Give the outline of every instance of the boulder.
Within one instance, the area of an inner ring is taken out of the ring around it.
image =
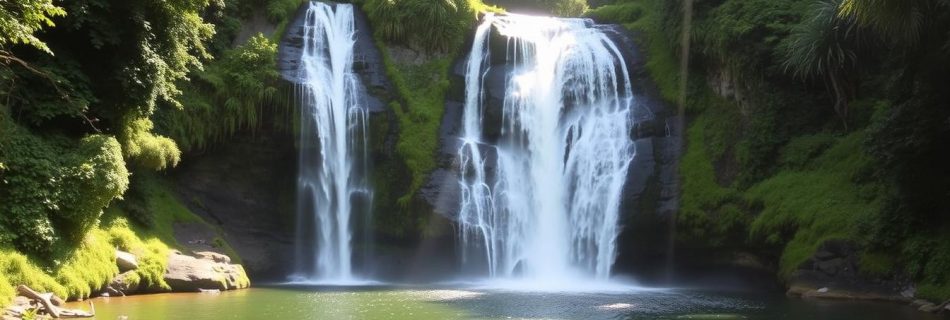
[[[900,292],[901,296],[902,296],[909,299],[913,299],[916,295],[916,288],[912,286],[906,288]]]
[[[918,299],[913,301],[912,301],[911,305],[916,308],[921,308],[919,307],[932,303],[928,301],[923,299]]]
[[[192,256],[184,255],[173,251],[168,258],[168,263],[164,279],[174,292],[198,292],[202,290],[226,290],[246,288],[249,284],[244,268],[240,265],[217,262],[212,259],[197,258]]]
[[[116,264],[121,272],[138,269],[138,266],[137,258],[134,254],[127,252],[116,250]]]
[[[126,271],[113,278],[106,288],[106,291],[113,295],[126,295],[133,294],[139,291],[139,275],[133,271]]]
[[[919,307],[918,310],[923,312],[932,313],[936,312],[942,309],[937,305],[932,303],[928,303]]]

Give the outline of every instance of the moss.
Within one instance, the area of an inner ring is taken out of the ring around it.
[[[802,169],[809,165],[811,161],[823,152],[835,142],[835,138],[831,134],[821,133],[822,134],[807,135],[794,138],[787,144],[782,149],[780,157],[779,164],[790,169]]]
[[[920,285],[917,290],[917,297],[937,302],[941,302],[945,301],[950,300],[950,282],[939,284],[929,284],[929,283]]]
[[[422,64],[417,65],[395,62],[384,49],[383,55],[387,73],[402,101],[389,104],[399,120],[399,137],[396,148],[412,175],[408,191],[397,201],[405,207],[423,183],[425,178],[436,166],[435,156],[439,141],[438,132],[444,110],[445,96],[449,87],[448,74],[451,64],[449,56],[434,58]],[[380,41],[379,46],[385,48]]]
[[[892,274],[896,268],[896,264],[897,258],[891,254],[878,252],[865,252],[861,254],[859,262],[859,269],[862,274],[874,277],[884,277]]]
[[[680,175],[682,179],[682,187],[681,208],[677,219],[680,241],[687,239],[701,240],[706,245],[723,245],[730,236],[743,232],[744,226],[748,224],[749,217],[743,211],[736,201],[740,197],[736,190],[717,184],[712,160],[704,147],[706,143],[708,117],[702,114],[687,131],[688,147],[680,162]]]
[[[755,185],[746,192],[747,201],[759,204],[763,209],[751,226],[750,235],[753,240],[760,240],[772,245],[784,245],[780,263],[781,273],[786,276],[812,255],[821,243],[833,239],[860,239],[858,227],[859,221],[871,218],[881,207],[881,202],[874,191],[866,188],[873,187],[861,182],[863,171],[870,163],[862,148],[863,133],[854,133],[840,139],[819,157],[815,159],[814,168],[801,171],[783,171]]]
[[[238,270],[238,278],[237,278],[235,283],[237,288],[241,289],[250,287],[251,283],[249,278],[246,273],[246,272],[242,266],[237,266]]]
[[[644,35],[640,41],[644,47],[648,58],[645,67],[658,87],[662,98],[669,102],[677,101],[680,96],[680,69],[678,59],[669,39],[665,36],[662,27],[660,12],[661,3],[655,0],[639,0],[613,5],[604,6],[596,9],[590,15],[596,18],[600,15],[606,16],[608,22],[620,23],[627,29]],[[633,14],[638,10],[642,15]],[[624,17],[630,20],[619,20]],[[614,22],[610,19],[619,19]]]
[[[589,10],[584,14],[602,23],[630,23],[639,20],[644,14],[644,4],[637,2],[630,2],[603,6]]]

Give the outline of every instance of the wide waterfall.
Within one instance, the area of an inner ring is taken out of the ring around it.
[[[345,282],[353,279],[351,233],[351,225],[357,210],[368,206],[356,204],[369,202],[372,196],[366,173],[368,169],[367,142],[367,111],[359,99],[360,82],[352,69],[355,38],[353,6],[349,4],[330,5],[319,2],[310,2],[306,14],[303,49],[299,69],[301,99],[299,176],[298,181],[297,266],[296,280]]]
[[[488,15],[477,29],[466,71],[466,99],[464,104],[461,147],[458,151],[461,193],[459,218],[461,240],[466,251],[472,249],[486,261],[490,277],[526,279],[538,283],[561,283],[566,279],[607,279],[616,256],[619,209],[629,165],[637,152],[629,134],[634,125],[633,111],[634,103],[628,70],[616,45],[589,20],[510,15],[500,16]],[[487,104],[485,76],[492,66],[490,39],[493,31],[507,40],[505,62],[513,67],[505,78],[500,135],[490,140],[483,131]]]

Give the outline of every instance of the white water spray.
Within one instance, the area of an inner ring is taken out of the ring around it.
[[[309,281],[345,282],[353,280],[351,237],[351,225],[355,201],[367,201],[372,198],[366,176],[368,166],[367,145],[367,111],[359,100],[359,79],[352,69],[355,38],[353,7],[348,4],[329,5],[321,2],[310,2],[306,15],[299,73],[301,80],[300,148],[298,190],[297,259],[296,280]]]
[[[607,279],[615,259],[620,203],[629,165],[637,152],[629,134],[634,124],[632,115],[633,97],[628,70],[617,46],[588,20],[524,16],[518,15],[497,16],[488,15],[477,29],[467,67],[462,144],[459,150],[461,201],[459,217],[461,239],[465,248],[478,248],[485,257],[490,277],[527,279],[540,284],[587,278]],[[507,61],[515,67],[506,80],[502,117],[501,135],[497,143],[487,145],[482,130],[486,91],[483,78],[490,67],[489,37],[493,29],[507,39]],[[494,163],[490,163],[489,151],[496,154]]]

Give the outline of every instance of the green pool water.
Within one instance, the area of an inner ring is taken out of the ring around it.
[[[690,290],[656,290],[598,293],[537,293],[496,290],[437,287],[340,287],[272,286],[223,293],[163,294],[93,299],[98,319],[178,319],[196,320],[217,319],[743,319],[862,320],[946,320],[942,317],[921,313],[906,306],[884,303],[805,301],[785,298],[776,294],[730,293]],[[86,308],[86,302],[72,305]]]

